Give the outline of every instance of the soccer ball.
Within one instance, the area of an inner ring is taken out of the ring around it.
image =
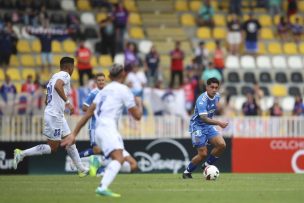
[[[204,170],[203,174],[206,180],[216,180],[219,176],[219,171],[217,167],[213,165],[208,165],[210,166],[206,166],[206,168]]]

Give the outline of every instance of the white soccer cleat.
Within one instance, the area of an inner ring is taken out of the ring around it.
[[[23,159],[22,154],[21,156],[22,150],[18,149],[15,149],[14,152],[14,159],[13,166],[16,171],[18,165]]]

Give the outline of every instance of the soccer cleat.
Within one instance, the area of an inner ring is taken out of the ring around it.
[[[121,197],[121,195],[117,193],[112,192],[110,189],[108,189],[102,190],[98,187],[95,192],[96,192],[96,194],[101,196],[116,197]]]
[[[18,149],[15,149],[14,152],[14,157],[13,166],[16,171],[18,165],[23,159],[22,155],[21,157],[22,150]]]
[[[100,163],[97,157],[93,155],[91,156],[90,157],[90,161],[89,172],[90,176],[96,176],[97,171],[100,165]]]
[[[78,171],[78,176],[81,178],[85,177],[89,174],[89,170],[84,170],[86,171]]]
[[[192,177],[191,173],[183,173],[182,178],[185,179],[192,179]]]

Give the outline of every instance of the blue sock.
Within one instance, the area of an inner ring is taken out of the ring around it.
[[[186,169],[187,171],[191,173],[196,169],[197,165],[194,165],[191,161]]]
[[[93,155],[94,153],[92,148],[90,148],[85,150],[81,152],[79,152],[79,154],[80,158],[87,157]]]
[[[210,154],[206,162],[208,165],[213,165],[216,161],[217,159],[218,161],[219,157],[214,156]]]

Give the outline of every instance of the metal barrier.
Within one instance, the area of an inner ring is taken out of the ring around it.
[[[252,137],[256,138],[263,137],[304,137],[304,117],[245,117],[225,118],[221,117],[218,119],[226,120],[229,122],[229,126],[225,129],[217,128],[225,137]],[[139,122],[127,116],[121,119],[119,125],[120,131],[125,139],[144,139],[167,138],[189,138],[188,130],[189,118],[184,119],[177,116],[145,117]],[[42,135],[43,123],[43,116],[14,116],[10,117],[6,116],[2,116],[0,119],[0,141],[39,141],[47,139]],[[80,118],[80,116],[67,116],[67,118],[70,128],[73,129]],[[77,140],[88,140],[88,130],[86,125],[81,131]]]

